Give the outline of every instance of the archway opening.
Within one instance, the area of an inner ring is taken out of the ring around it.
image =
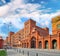
[[[48,49],[48,41],[45,41],[45,49]]]
[[[36,48],[36,39],[37,38],[33,37],[31,39],[31,48]]]
[[[39,41],[39,46],[40,50],[42,47],[42,43],[43,42]]]
[[[56,49],[57,47],[57,40],[53,40],[52,43],[52,49]]]

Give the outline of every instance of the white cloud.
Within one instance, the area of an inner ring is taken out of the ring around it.
[[[4,0],[1,1],[4,3],[6,3],[6,1]]]
[[[3,7],[2,7],[2,9],[0,10],[1,12],[4,11],[2,14],[0,14],[0,16],[5,15],[6,17],[3,19],[3,23],[8,23],[8,22],[12,22],[13,26],[15,26],[16,28],[20,28],[20,26],[23,27],[22,23],[23,24],[23,22],[20,22],[16,19],[20,17],[33,17],[34,18],[34,14],[36,18],[39,16],[39,12],[36,12],[37,11],[37,8],[42,7],[41,5],[38,4],[24,4],[24,2],[22,0],[15,0],[12,3],[9,3],[9,4]],[[21,13],[15,15],[16,10]],[[19,7],[21,10],[17,10]],[[6,12],[4,13],[4,12]],[[3,25],[1,24],[1,25]],[[19,25],[21,25],[19,26]],[[3,9],[4,8],[4,9]]]
[[[13,17],[15,16],[11,16],[7,17],[4,19],[3,20],[1,19],[3,23],[1,24],[3,27],[4,23],[8,25],[9,25],[10,21],[11,22],[12,26],[19,29],[23,28],[23,23],[20,19],[20,22],[17,16]]]
[[[51,21],[51,17],[52,19],[55,15],[56,16],[60,14],[60,12],[53,13],[49,14],[44,14],[43,15],[42,10],[37,10],[30,13],[28,13],[30,12],[25,9],[23,9],[23,11],[22,9],[20,13],[15,15],[13,14],[9,16],[8,14],[8,17],[7,17],[4,19],[3,20],[4,23],[7,23],[12,22],[12,25],[17,28],[20,28],[20,30],[23,26],[23,21],[22,23],[21,19],[19,23],[19,18],[24,17],[31,18],[39,23],[43,26],[45,25],[48,26],[50,24],[47,22]],[[43,22],[44,22],[44,23],[43,24]],[[20,26],[19,27],[19,25],[20,25]]]
[[[3,39],[6,39],[4,38],[8,35],[2,32],[0,32],[0,37],[1,35]]]
[[[6,14],[9,14],[9,11],[14,10],[16,8],[20,7],[20,4],[24,3],[23,2],[23,0],[15,0],[10,3],[0,7],[0,17],[5,15],[6,17]],[[5,2],[5,0],[3,0],[1,1]],[[12,9],[11,10],[11,8],[12,8]]]
[[[43,14],[39,17],[43,20],[40,21],[42,22],[41,25],[42,23],[44,27],[44,25],[49,26],[50,23],[52,18],[56,16],[60,15],[60,12],[54,12],[56,13],[47,14]],[[43,22],[44,22],[44,23],[43,24]]]
[[[17,9],[19,8],[22,9],[18,12],[22,12],[19,14],[27,13],[29,13],[27,14],[34,12],[32,11],[36,11],[39,7],[40,8],[44,7],[39,4],[32,4],[28,3],[30,4],[25,4],[23,0],[15,0],[10,3],[4,6],[0,7],[0,13],[1,11],[0,16],[0,17],[6,15],[4,16],[14,14]],[[3,11],[3,12],[2,13],[2,11]]]
[[[47,27],[49,24],[49,22],[47,21],[45,23]]]
[[[19,28],[19,29],[23,28],[23,23],[20,18],[25,17],[29,18],[27,19],[31,18],[39,23],[43,26],[45,26],[43,25],[49,26],[49,22],[50,24],[49,20],[50,22],[52,18],[58,15],[60,15],[60,12],[58,11],[54,13],[50,13],[50,14],[44,12],[50,12],[52,9],[51,8],[40,10],[37,9],[45,7],[39,4],[29,4],[31,3],[27,4],[24,4],[23,0],[14,0],[14,1],[4,6],[0,7],[0,17],[5,15],[6,16],[2,18],[4,19],[0,18],[0,22],[1,20],[2,22],[0,26],[1,28],[3,25],[3,23],[9,24],[7,23],[11,22],[13,24],[11,25],[15,27],[13,28]],[[42,3],[43,3],[43,2],[42,1]],[[20,13],[17,13],[18,12]]]
[[[40,26],[44,26],[44,22],[40,24],[42,25]]]
[[[46,4],[48,2],[42,1],[39,2],[42,4]]]
[[[10,8],[8,5],[4,5],[6,6],[1,6],[0,9],[0,17],[8,13],[8,12]]]

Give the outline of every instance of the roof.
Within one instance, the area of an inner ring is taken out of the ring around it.
[[[46,30],[49,28],[41,28],[37,26],[36,25],[36,30],[37,30],[39,35],[44,36],[45,36],[49,35],[49,31],[48,33],[49,30]]]

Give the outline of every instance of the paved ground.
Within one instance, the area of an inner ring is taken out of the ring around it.
[[[17,50],[11,49],[7,49],[7,56],[25,56],[27,55],[23,55],[22,53],[17,52]]]
[[[21,48],[16,49],[18,48],[14,49],[11,49],[7,50],[7,55],[10,56],[60,56],[60,51],[56,50],[46,50],[42,49],[44,50],[38,49],[33,49]]]
[[[20,49],[20,50],[25,52],[23,53],[28,55],[26,56],[60,56],[60,51],[56,50],[48,50],[44,49],[46,50],[42,49]]]

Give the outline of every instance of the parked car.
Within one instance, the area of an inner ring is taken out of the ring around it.
[[[3,49],[12,49],[12,47],[10,46],[4,46]]]

